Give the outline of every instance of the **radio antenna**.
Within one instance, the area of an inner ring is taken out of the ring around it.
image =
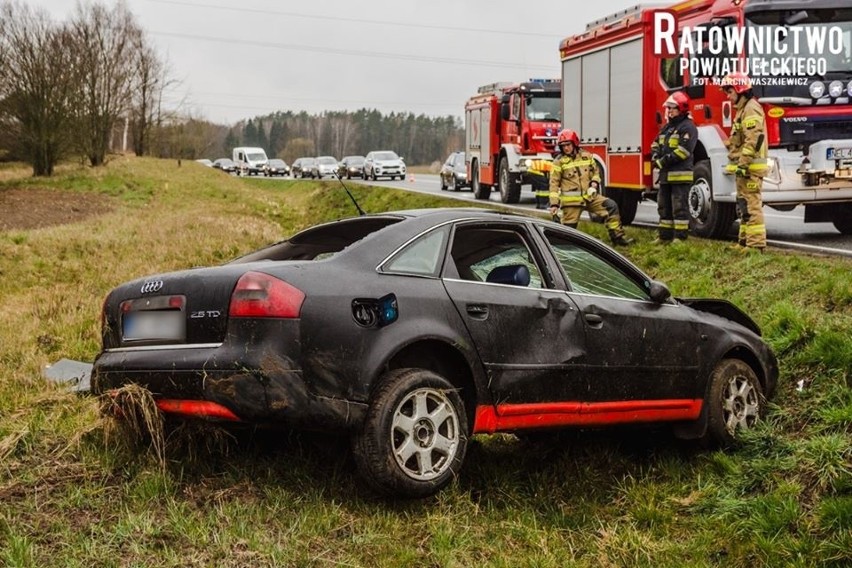
[[[334,172],[334,176],[340,183],[346,192],[352,202],[355,206],[360,216],[367,215],[361,208],[349,190],[345,185],[337,172]]]

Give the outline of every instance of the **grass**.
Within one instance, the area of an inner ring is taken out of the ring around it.
[[[0,188],[31,187],[105,194],[117,204],[112,212],[76,224],[0,234],[0,566],[614,566],[848,566],[852,561],[852,262],[772,250],[763,256],[734,256],[724,243],[694,239],[684,246],[654,247],[651,233],[627,228],[638,244],[626,252],[632,260],[679,295],[729,298],[752,315],[779,356],[783,376],[769,416],[735,452],[707,451],[677,441],[663,428],[578,432],[541,440],[521,440],[505,435],[476,437],[460,478],[438,496],[420,501],[386,501],[375,498],[354,478],[345,440],[317,434],[236,431],[228,434],[208,427],[159,430],[149,425],[159,436],[130,436],[101,414],[98,400],[74,396],[40,378],[43,366],[62,357],[91,361],[99,349],[99,309],[105,293],[117,283],[146,274],[221,262],[317,222],[355,213],[345,194],[331,182],[242,180],[194,164],[122,158],[99,170],[65,166],[54,179],[31,179],[24,168],[4,168]],[[366,211],[464,204],[427,195],[358,186],[350,188]],[[597,224],[580,227],[603,239],[605,230]],[[141,408],[151,408],[141,393],[129,393]],[[158,419],[150,412],[137,416],[142,422]]]

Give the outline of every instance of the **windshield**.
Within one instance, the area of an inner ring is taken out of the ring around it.
[[[750,13],[747,22],[749,27],[761,29],[759,36],[773,39],[750,47],[749,57],[767,64],[768,74],[804,77],[822,77],[830,73],[849,74],[852,69],[852,8],[834,9],[780,10]],[[787,67],[776,68],[777,73],[771,73],[774,58],[777,67],[779,59],[788,59]]]
[[[363,164],[364,160],[365,161],[364,157],[349,157],[344,160],[347,164],[352,165],[358,165]]]
[[[318,159],[318,163],[325,165],[337,165],[337,162],[338,163],[336,159],[332,157],[322,157]]]
[[[399,159],[398,155],[393,152],[379,152],[375,154],[375,160],[395,160]]]
[[[247,160],[254,161],[267,160],[266,156],[262,153],[248,153],[247,156]]]
[[[528,97],[526,104],[526,119],[533,121],[561,121],[561,100],[558,96],[552,97],[540,97]]]

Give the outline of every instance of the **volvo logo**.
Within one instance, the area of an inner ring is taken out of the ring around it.
[[[164,284],[162,280],[154,280],[150,281],[145,281],[140,290],[142,294],[153,293],[157,292],[161,290]]]

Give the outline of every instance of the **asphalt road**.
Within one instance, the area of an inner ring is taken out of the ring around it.
[[[800,207],[788,212],[780,212],[765,206],[764,211],[767,228],[767,234],[770,246],[803,250],[819,253],[852,257],[852,235],[841,235],[831,223],[804,223],[804,207]],[[404,181],[381,180],[365,182],[358,180],[344,180],[346,184],[367,183],[371,185],[391,187],[406,190],[437,194],[478,203],[484,203],[475,199],[468,188],[458,192],[440,191],[439,175],[415,174]],[[658,218],[655,201],[645,201],[639,204],[634,226],[656,226]],[[523,190],[520,204],[510,206],[526,210],[535,210],[534,199],[530,191]],[[490,202],[501,205],[498,193],[494,192],[491,196]],[[730,237],[735,238],[733,231]]]

